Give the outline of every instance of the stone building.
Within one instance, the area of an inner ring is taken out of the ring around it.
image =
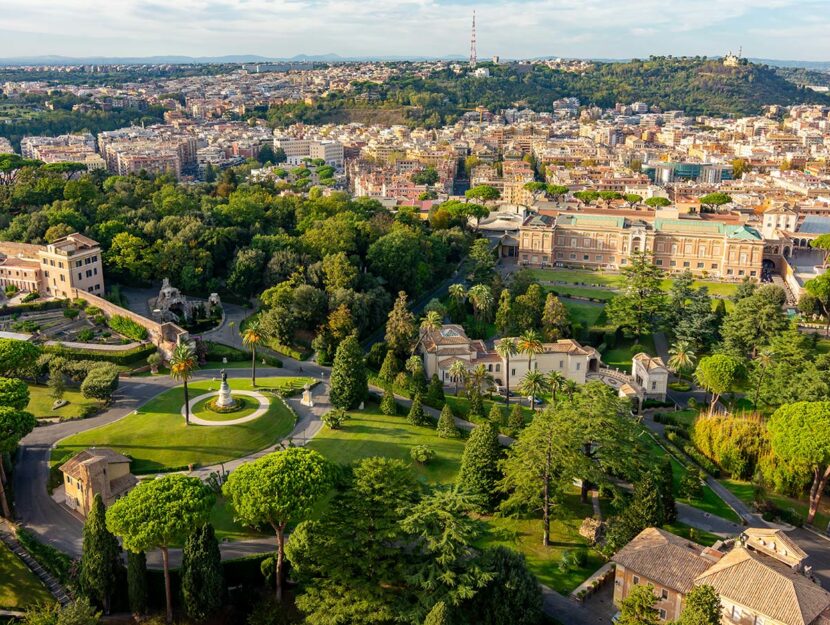
[[[137,479],[130,471],[130,459],[108,448],[91,448],[78,453],[60,467],[64,478],[65,502],[68,507],[84,516],[90,511],[95,495],[100,494],[106,507],[110,505],[117,499],[125,494],[136,485]]]

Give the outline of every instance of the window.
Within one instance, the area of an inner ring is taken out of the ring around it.
[[[564,362],[565,361],[561,360],[559,362],[559,367],[560,369],[564,368]]]
[[[570,255],[570,259],[573,260],[575,260],[576,256],[574,253],[571,253]]]
[[[513,368],[511,370],[511,376],[515,376],[516,374],[516,370],[517,369]]]
[[[63,274],[61,274],[60,277],[61,282],[65,282],[65,275]]]
[[[635,575],[632,579],[632,583],[637,586],[640,582],[640,578],[639,577]]]
[[[660,620],[666,620],[667,614],[666,610],[661,608],[658,612],[659,612],[659,616]]]
[[[583,260],[586,261],[588,261],[590,258],[588,254],[584,254],[583,256]]]
[[[683,266],[686,268],[690,267],[690,261],[684,261]]]
[[[82,280],[82,276],[83,277],[81,272],[79,272],[78,275],[78,279],[81,280]]]
[[[756,615],[754,618],[754,625],[764,625],[764,618],[760,615]]]
[[[86,277],[92,277],[92,271],[90,270],[86,270]]]
[[[60,262],[59,260],[58,264],[59,268],[64,268],[64,266],[63,262]]]
[[[704,267],[704,263],[700,262],[698,262],[696,266],[699,269],[703,269]]]
[[[728,270],[727,268],[727,275],[733,275],[733,269],[729,268]]]
[[[500,364],[497,363],[495,366],[495,370],[496,372],[500,372]]]
[[[672,260],[670,262],[670,266],[673,267],[677,266],[676,265],[676,261]]]
[[[82,266],[82,261],[78,260],[77,262],[76,260],[75,266],[78,267]]]
[[[711,265],[711,269],[715,269],[714,270],[718,269],[718,264],[716,263],[712,263]]]
[[[656,259],[655,262],[656,266],[662,266],[663,264],[663,263],[662,259]]]
[[[602,262],[603,258],[603,256],[601,255],[597,255],[596,254],[595,259],[598,262]]]
[[[657,386],[656,382],[653,381],[651,384],[651,390],[656,390],[656,386]]]
[[[663,589],[661,590],[661,594],[660,596],[662,600],[667,600],[668,598],[668,591],[667,589]]]

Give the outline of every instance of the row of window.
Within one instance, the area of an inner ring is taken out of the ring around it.
[[[85,274],[87,278],[92,277],[98,274],[97,267],[94,267],[96,268],[86,270]],[[82,272],[78,272],[78,279],[81,280],[83,279],[83,275]]]
[[[55,267],[56,265],[54,259],[49,259],[43,258],[42,260],[42,264],[45,265],[49,265],[53,267]],[[58,261],[57,267],[58,266],[61,270],[64,266],[62,261]]]
[[[78,260],[75,264],[76,268],[84,265],[88,265],[96,262],[97,260],[97,255],[89,257],[88,257],[82,260]]]

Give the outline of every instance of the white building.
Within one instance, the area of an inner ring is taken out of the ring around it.
[[[285,152],[288,164],[299,165],[306,158],[325,160],[326,164],[336,167],[343,167],[344,153],[343,145],[335,141],[300,139],[289,137],[275,137],[274,142],[275,149],[281,149]]]

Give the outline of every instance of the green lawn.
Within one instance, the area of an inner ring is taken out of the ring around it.
[[[79,418],[86,406],[99,406],[101,402],[91,399],[87,399],[83,397],[79,390],[66,389],[63,399],[70,403],[56,410],[52,409],[53,400],[47,386],[28,384],[30,399],[27,409],[37,418],[57,417],[65,419]]]
[[[644,351],[650,355],[656,355],[654,344],[653,336],[649,335],[643,335],[640,339],[639,343],[634,339],[624,339],[620,340],[615,348],[606,350],[602,355],[602,361],[612,368],[617,368],[626,372],[630,372],[632,359],[634,355],[640,351]],[[645,349],[633,349],[638,345]]]
[[[212,397],[201,400],[194,405],[191,414],[205,420],[221,422],[224,421],[234,420],[248,416],[259,409],[259,403],[257,399],[249,396],[239,396],[235,398],[239,405],[238,409],[232,412],[222,413],[216,412],[208,407],[208,403],[213,401],[217,398]]]
[[[568,312],[570,320],[575,323],[579,323],[583,328],[592,328],[598,324],[604,310],[604,305],[598,303],[584,302],[567,299],[561,300]]]
[[[792,509],[800,515],[802,519],[806,519],[809,507],[807,500],[798,499],[774,493],[768,490],[764,496],[780,509]],[[749,482],[733,479],[723,479],[718,480],[737,497],[746,504],[752,507],[754,503],[754,485]],[[827,528],[830,521],[830,500],[826,495],[820,502],[818,511],[813,522],[813,526],[821,530]]]
[[[131,468],[136,475],[187,467],[211,465],[248,455],[276,443],[288,434],[294,426],[294,415],[280,400],[273,400],[267,413],[258,419],[244,424],[214,427],[193,425],[186,426],[180,412],[184,402],[183,389],[178,387],[161,394],[136,412],[114,423],[81,433],[60,441],[52,453],[52,464],[57,465],[79,451],[92,446],[108,446],[134,459]],[[308,378],[267,378],[258,380],[259,389],[296,387],[313,381]],[[218,381],[203,380],[189,384],[191,397],[210,390],[218,390]],[[231,389],[251,390],[250,379],[229,379]]]
[[[22,609],[35,604],[45,602],[51,602],[53,598],[46,588],[21,560],[2,543],[0,543],[0,592],[0,609]]]
[[[460,417],[475,422],[483,421],[481,419],[471,418],[469,414],[469,400],[462,395],[457,397],[453,395],[447,394],[445,399],[455,414]],[[498,405],[501,407],[505,417],[508,417],[518,397],[512,397],[510,407],[505,406],[503,399],[498,401]],[[529,423],[532,420],[533,412],[529,407],[523,406],[522,409],[525,423]],[[485,416],[489,417],[494,401],[489,399],[484,399],[483,402]],[[516,387],[520,384],[520,380],[511,380],[511,393],[517,393]],[[525,403],[528,403],[525,398]]]
[[[577,286],[567,286],[556,285],[552,286],[548,286],[543,289],[547,292],[555,292],[556,296],[592,298],[607,301],[613,298],[618,292],[608,289],[600,289]]]
[[[676,420],[687,429],[690,430],[698,416],[699,411],[695,409],[686,409],[672,412],[665,412],[665,414]]]

